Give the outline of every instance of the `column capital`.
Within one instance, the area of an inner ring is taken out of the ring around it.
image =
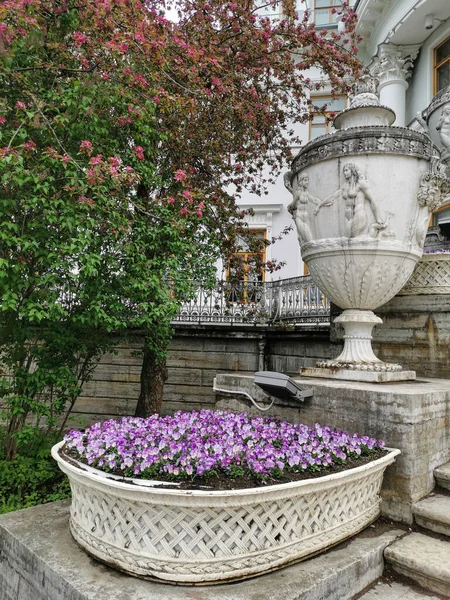
[[[410,77],[414,61],[419,53],[420,45],[414,45],[402,46],[389,43],[379,45],[376,57],[373,59],[370,71],[373,76],[377,77],[380,83],[380,89],[390,83],[402,83],[406,89],[408,86],[407,79]]]

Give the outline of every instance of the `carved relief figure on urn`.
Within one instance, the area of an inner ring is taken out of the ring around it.
[[[287,208],[292,215],[295,222],[300,245],[312,240],[313,238],[310,228],[307,207],[309,202],[316,204],[320,204],[320,200],[312,196],[308,191],[309,183],[309,176],[307,172],[302,172],[299,178],[298,185],[298,189],[294,192],[292,201]]]
[[[450,149],[450,104],[448,104],[443,107],[440,119],[436,127],[439,132],[441,142],[445,149]]]
[[[321,202],[314,211],[314,215],[317,215],[322,207],[331,206],[337,198],[342,198],[345,203],[345,220],[346,228],[345,235],[349,238],[354,238],[365,235],[373,238],[377,237],[380,231],[387,229],[387,222],[381,218],[379,208],[370,190],[367,182],[363,180],[359,170],[354,163],[348,163],[344,165],[342,172],[344,180],[341,188]],[[366,201],[369,203],[374,217],[370,223],[365,205]]]
[[[420,176],[419,188],[417,196],[419,211],[417,222],[415,241],[417,245],[421,248],[424,242],[428,227],[430,214],[435,211],[444,200],[449,188],[449,183],[446,174],[446,167],[436,158],[432,158],[430,162],[430,168]]]

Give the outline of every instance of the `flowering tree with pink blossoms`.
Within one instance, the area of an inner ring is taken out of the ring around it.
[[[136,327],[146,336],[138,411],[141,416],[160,410],[165,370],[164,356],[170,337],[170,323],[183,299],[192,292],[188,279],[212,280],[216,257],[232,255],[237,235],[246,231],[234,199],[245,188],[259,193],[289,160],[291,145],[297,143],[290,124],[310,118],[311,94],[323,85],[308,78],[305,70],[318,66],[336,91],[346,91],[360,67],[355,57],[355,15],[343,3],[341,19],[348,25],[345,34],[317,31],[308,21],[308,13],[300,21],[295,18],[293,1],[284,3],[286,19],[275,21],[261,17],[253,2],[208,0],[114,0],[5,0],[0,7],[0,330],[0,361],[4,369],[0,382],[8,430],[8,456],[13,456],[18,441],[43,419],[51,423],[74,401],[102,353],[111,347],[111,332],[120,333]]]

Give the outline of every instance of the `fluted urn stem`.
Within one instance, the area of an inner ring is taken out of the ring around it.
[[[375,324],[382,323],[382,319],[378,317],[371,310],[354,310],[350,309],[345,311],[333,321],[342,325],[345,331],[344,338],[344,347],[342,352],[334,361],[346,364],[360,364],[381,363],[374,353],[371,346],[372,336],[372,330]]]
[[[401,366],[396,364],[386,363],[377,358],[373,351],[371,343],[372,339],[372,330],[375,324],[382,323],[382,319],[378,317],[370,310],[347,309],[338,317],[334,321],[334,323],[341,324],[344,329],[344,347],[342,352],[337,358],[327,361],[321,361],[317,366],[328,368],[341,368],[353,370],[386,371],[394,371],[401,370]]]

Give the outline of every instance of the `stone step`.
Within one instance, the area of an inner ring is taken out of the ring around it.
[[[442,535],[450,536],[450,496],[436,494],[432,494],[414,504],[412,510],[415,522],[420,526]]]
[[[445,598],[450,598],[450,542],[438,539],[419,533],[414,532],[407,535],[386,548],[384,555],[386,560],[396,572],[415,581],[425,589],[435,593],[442,594]]]
[[[430,595],[430,594],[410,585],[406,585],[395,581],[390,581],[389,583],[383,582],[378,582],[371,588],[362,595],[358,595],[354,600],[439,600],[443,597],[441,596]]]
[[[439,486],[445,489],[450,491],[450,462],[448,462],[434,469],[434,476]]]

